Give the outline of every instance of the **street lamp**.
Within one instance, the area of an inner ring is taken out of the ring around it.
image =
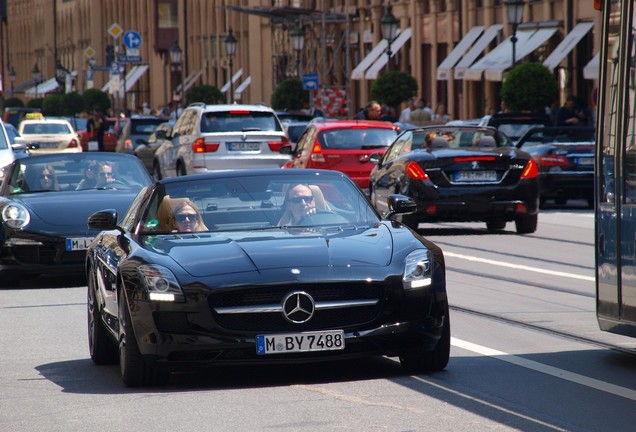
[[[183,98],[183,92],[182,69],[181,65],[182,51],[178,44],[177,40],[175,40],[172,45],[170,49],[170,54],[173,71],[179,73],[179,85],[180,87],[179,98],[182,102]]]
[[[68,71],[67,69],[63,67],[59,58],[56,62],[56,79],[57,83],[61,86],[66,86],[67,75]]]
[[[383,37],[388,43],[388,47],[387,52],[388,58],[387,69],[390,70],[390,64],[392,52],[391,51],[391,45],[397,36],[397,34],[399,27],[399,23],[395,16],[391,12],[392,7],[389,2],[386,7],[386,11],[385,15],[381,18],[380,23],[382,33]]]
[[[300,79],[300,63],[301,55],[304,45],[305,38],[304,29],[300,25],[291,30],[290,34],[291,44],[293,49],[296,53],[296,74],[298,79]]]
[[[35,99],[39,98],[38,97],[38,85],[42,79],[42,75],[38,66],[36,62],[31,72],[32,74],[32,78],[35,82]]]
[[[12,65],[10,68],[9,77],[11,84],[11,94],[13,97],[14,89],[14,84],[16,80],[16,73]]]
[[[512,48],[512,62],[511,67],[514,67],[516,63],[516,44],[518,40],[516,36],[517,29],[519,25],[523,22],[523,14],[525,5],[524,0],[504,0],[504,4],[506,8],[508,18],[508,22],[512,25],[512,34],[511,38]]]
[[[237,42],[236,38],[233,36],[232,30],[230,27],[228,34],[224,40],[225,47],[226,51],[226,55],[227,55],[229,59],[230,83],[230,103],[232,102],[234,97],[233,90],[233,58],[236,52],[236,48]]]

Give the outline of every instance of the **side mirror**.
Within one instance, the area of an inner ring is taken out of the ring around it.
[[[158,130],[160,131],[156,131],[155,136],[158,139],[165,139],[167,135],[166,130]]]
[[[11,146],[11,148],[15,151],[23,151],[27,149],[27,144],[26,140],[22,137],[14,137],[14,142]]]
[[[279,151],[281,154],[285,154],[288,155],[292,154],[292,147],[289,145],[285,146],[282,146]]]
[[[108,209],[93,213],[88,219],[88,228],[90,229],[102,231],[105,230],[111,230],[116,228],[118,215],[116,209]]]
[[[393,194],[388,197],[387,203],[389,210],[385,217],[388,219],[397,214],[406,214],[413,213],[417,211],[417,203],[411,198],[404,195],[397,194]]]
[[[374,165],[379,165],[382,159],[382,154],[381,154],[377,152],[376,153],[372,153],[369,157],[369,162]]]

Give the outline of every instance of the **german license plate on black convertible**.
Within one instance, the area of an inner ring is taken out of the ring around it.
[[[256,335],[256,344],[257,354],[261,355],[306,352],[318,351],[341,350],[345,349],[344,330],[330,330],[332,331],[307,332],[291,334]]]

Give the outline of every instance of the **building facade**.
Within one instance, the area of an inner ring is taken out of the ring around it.
[[[335,116],[349,117],[369,100],[373,80],[388,69],[406,71],[416,78],[421,96],[432,106],[444,104],[453,118],[476,118],[499,108],[499,88],[511,63],[510,37],[513,32],[502,0],[361,0],[7,0],[6,20],[2,22],[2,81],[4,97],[41,97],[50,92],[98,88],[111,92],[119,108],[139,109],[144,102],[154,109],[183,98],[183,92],[195,84],[209,84],[225,91],[227,98],[244,103],[269,103],[274,87],[284,79],[300,75],[308,88],[320,88],[312,92],[312,102]],[[524,0],[523,23],[517,29],[516,62],[532,60],[548,63],[559,80],[562,101],[569,93],[579,96],[584,103],[591,103],[596,78],[592,70],[594,56],[597,51],[600,14],[594,9],[592,0]],[[400,31],[391,44],[390,59],[380,23],[390,5]],[[226,40],[230,34],[237,40],[235,53],[228,56]],[[170,54],[176,45],[182,52],[179,64],[174,63]],[[118,60],[119,77],[112,78],[112,60]],[[303,35],[300,47],[297,35]]]

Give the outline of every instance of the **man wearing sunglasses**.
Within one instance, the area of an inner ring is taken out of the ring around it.
[[[96,187],[98,188],[107,186],[111,183],[118,182],[118,180],[113,177],[113,168],[111,164],[107,162],[105,162],[99,165],[96,177]]]
[[[288,209],[291,217],[291,225],[299,225],[305,217],[316,213],[316,205],[312,191],[309,186],[302,184],[298,184],[289,190],[286,200]]]

